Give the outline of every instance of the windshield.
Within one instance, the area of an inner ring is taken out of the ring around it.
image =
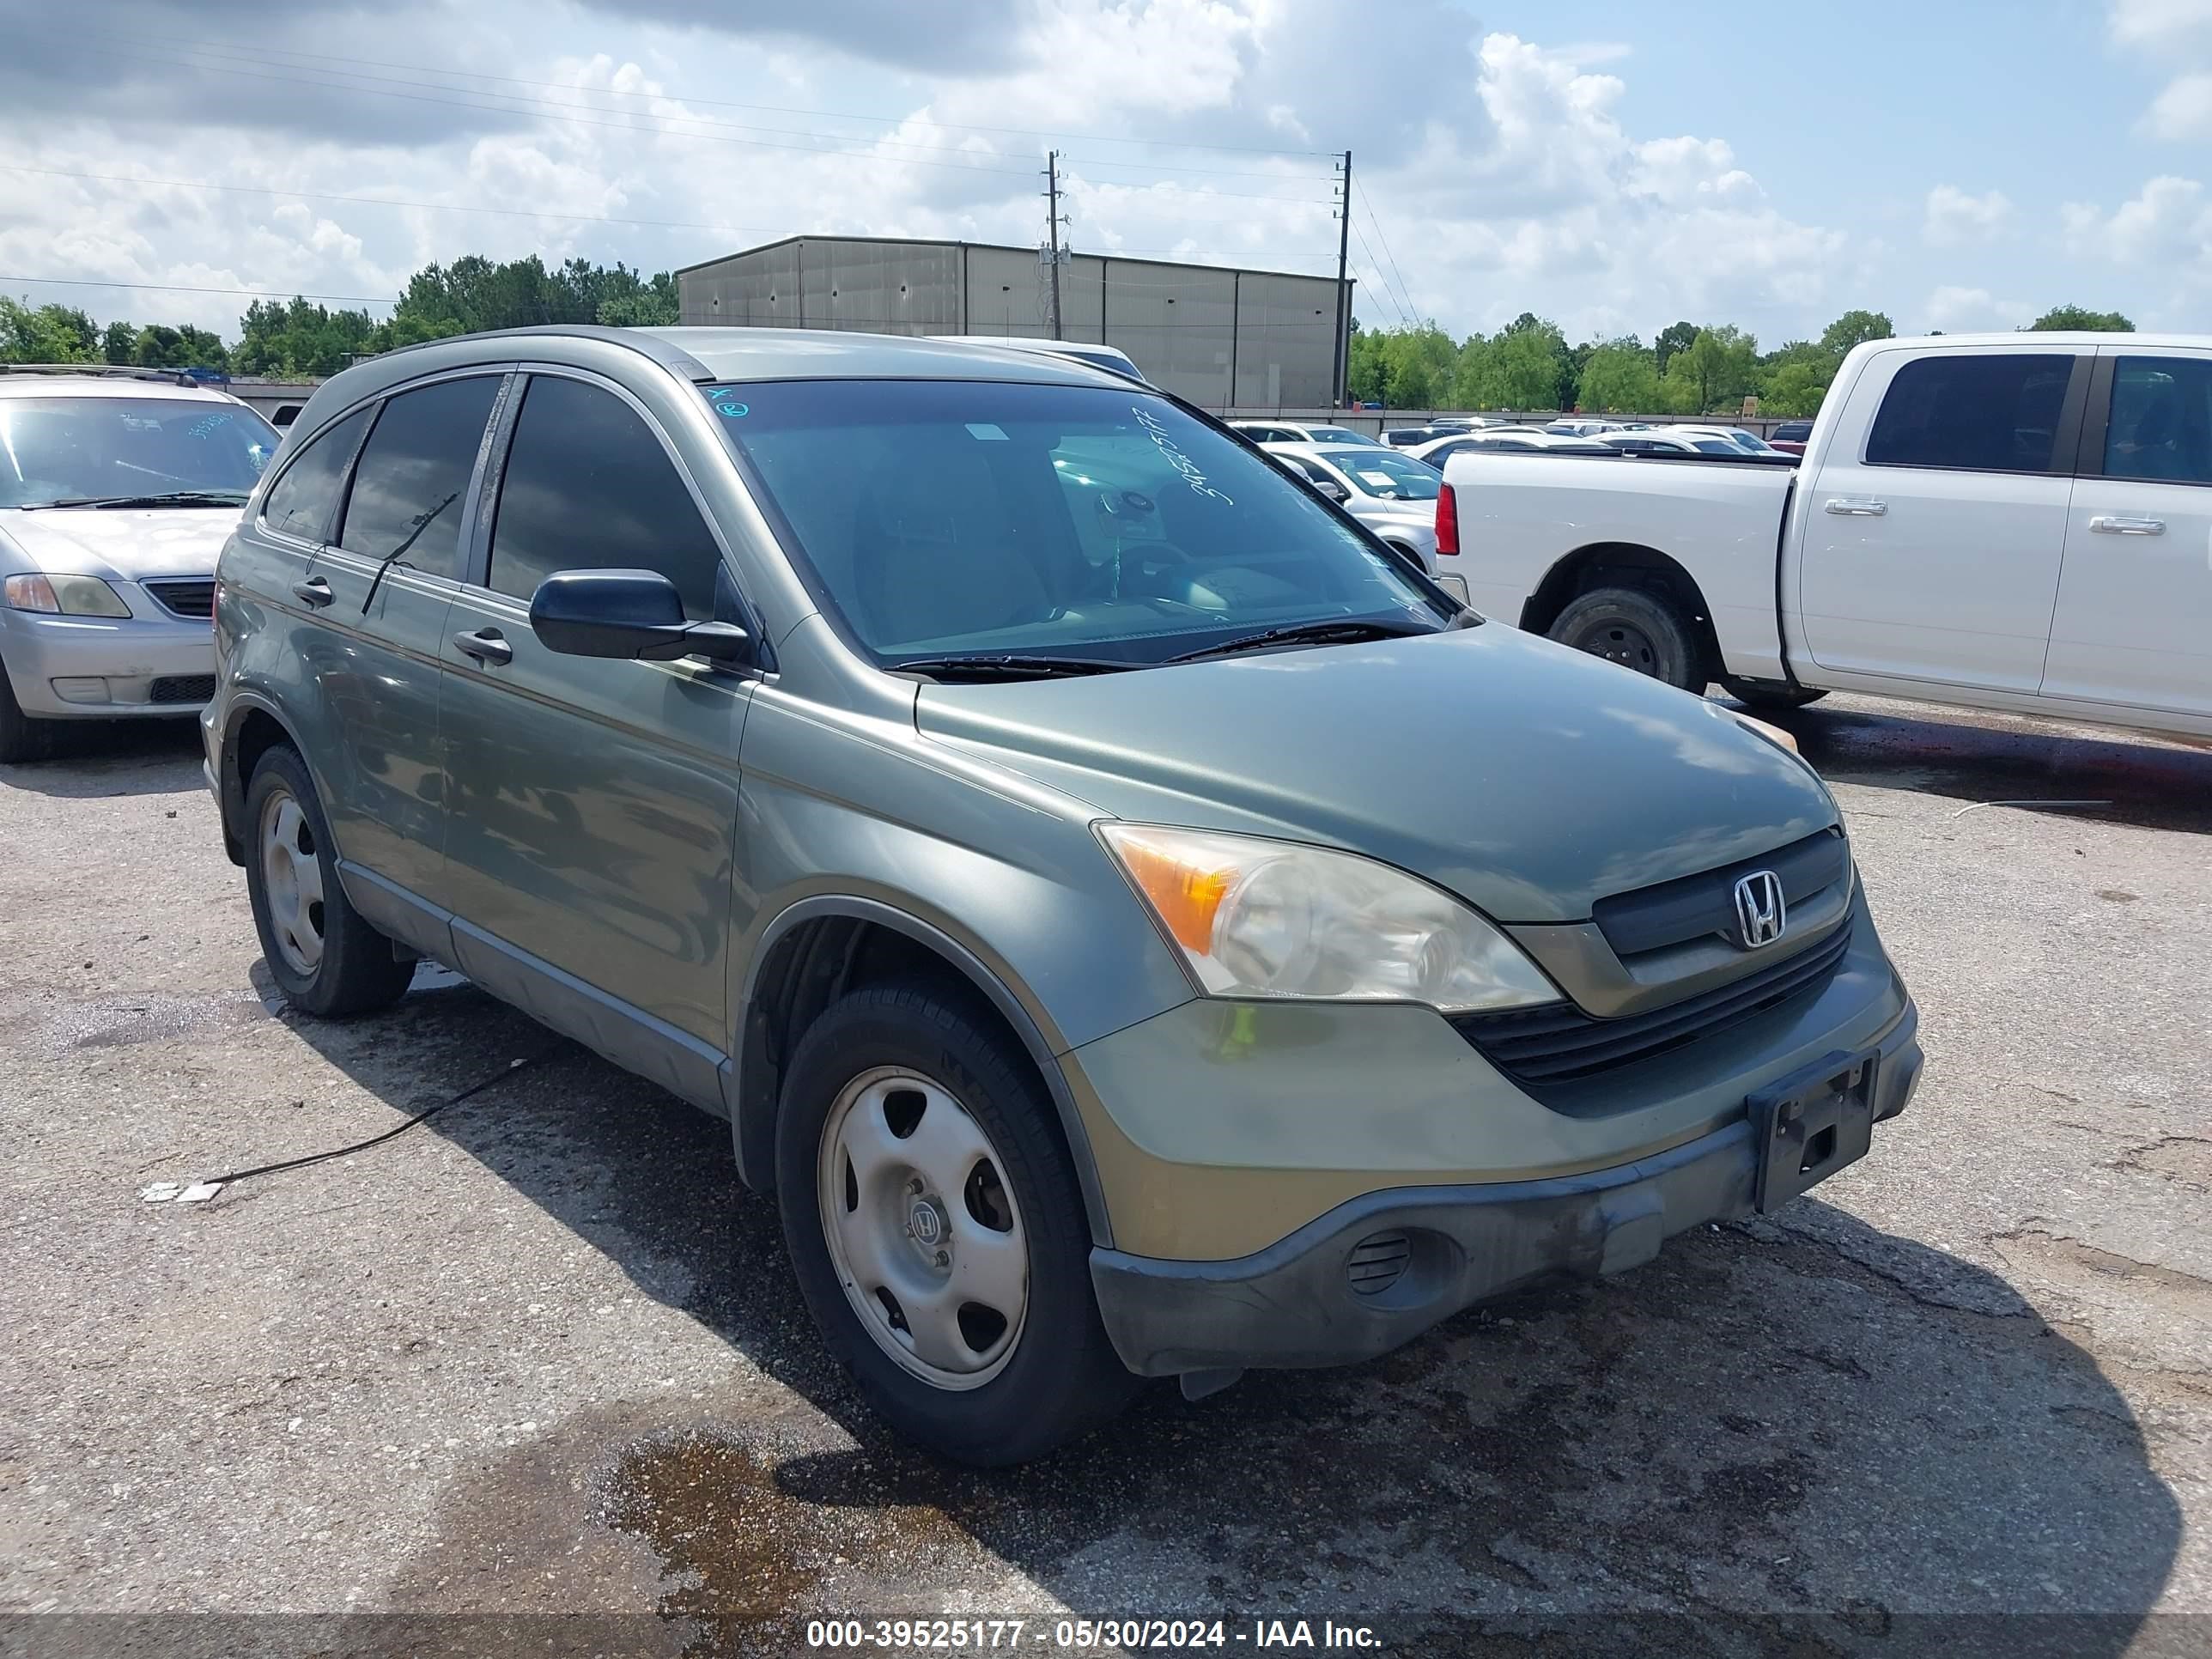
[[[1438,494],[1439,480],[1435,470],[1420,461],[1407,459],[1376,446],[1357,451],[1335,450],[1323,453],[1322,458],[1343,471],[1360,494],[1393,501],[1434,501]]]
[[[957,653],[1053,654],[1141,665],[1260,629],[1351,619],[1410,630],[1444,627],[1449,608],[1273,464],[1154,394],[1128,390],[999,382],[817,380],[705,387],[723,431],[757,471],[826,605],[883,665]]]
[[[1307,428],[1310,441],[1340,443],[1347,442],[1377,447],[1382,447],[1376,439],[1363,433],[1335,426],[1314,426]]]
[[[242,505],[278,446],[279,434],[256,414],[241,405],[179,398],[68,396],[0,398],[0,507],[15,507],[58,501],[204,492],[235,496]]]

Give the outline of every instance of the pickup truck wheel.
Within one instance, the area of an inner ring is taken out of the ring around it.
[[[270,748],[254,769],[246,793],[246,819],[252,836],[246,866],[250,900],[267,968],[287,1001],[305,1012],[336,1018],[373,1012],[395,1002],[411,981],[415,964],[396,956],[392,944],[353,908],[340,883],[325,817],[302,758],[287,745]]]
[[[963,1462],[991,1467],[1036,1457],[1116,1412],[1138,1386],[1115,1354],[1097,1312],[1088,1267],[1091,1243],[1080,1190],[1043,1088],[1024,1054],[958,1000],[926,984],[864,988],[841,999],[806,1029],[787,1072],[777,1127],[776,1172],[786,1237],[802,1292],[827,1344],[877,1413],[908,1438]]]
[[[1692,692],[1703,692],[1705,681],[1700,650],[1688,620],[1666,598],[1639,589],[1607,586],[1582,593],[1566,605],[1548,629],[1548,637]]]
[[[1720,683],[1731,697],[1750,708],[1771,710],[1785,711],[1809,705],[1828,695],[1827,690],[1755,684],[1725,678]]]
[[[0,763],[22,763],[46,759],[53,754],[58,722],[34,719],[23,714],[3,666],[0,664]]]

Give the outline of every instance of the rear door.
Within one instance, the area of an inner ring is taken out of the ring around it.
[[[2100,350],[2081,449],[2081,475],[2074,488],[2061,580],[2042,690],[2046,696],[2212,718],[2212,349],[2163,348],[2152,351],[2112,345]]]
[[[1887,679],[2032,693],[2040,687],[2065,538],[2073,462],[2092,356],[2077,351],[1965,348],[1953,352],[1899,351],[1878,355],[1859,377],[1809,490],[1796,595],[1810,657],[1825,669]]]
[[[441,711],[453,801],[445,844],[459,964],[471,976],[686,1097],[709,1105],[720,1099],[716,1069],[731,1043],[725,984],[738,806],[738,748],[754,678],[694,659],[662,663],[556,655],[534,636],[527,612],[537,584],[557,570],[596,568],[653,568],[676,583],[689,617],[741,621],[760,636],[678,453],[640,400],[612,381],[572,369],[532,368],[513,403],[471,573],[448,617]]]

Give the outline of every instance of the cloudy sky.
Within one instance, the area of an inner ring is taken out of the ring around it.
[[[1291,270],[1334,269],[1331,151],[1354,150],[1352,258],[1365,324],[1430,316],[1457,335],[1538,310],[1577,337],[1732,320],[1777,344],[1858,305],[1887,310],[1905,330],[2010,326],[2063,300],[2128,311],[2142,326],[2212,330],[2212,0],[1786,0],[1730,7],[1404,0],[88,0],[73,8],[0,0],[11,50],[0,69],[0,292],[79,303],[100,319],[190,321],[234,336],[246,289],[387,301],[413,268],[471,252],[678,266],[802,229],[1032,243],[1042,234],[1042,154],[1061,150],[1073,245]]]

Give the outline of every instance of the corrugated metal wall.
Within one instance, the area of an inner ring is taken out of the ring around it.
[[[1084,253],[1066,259],[1060,270],[1063,337],[1117,346],[1159,386],[1209,408],[1328,404],[1333,383],[1335,286],[1332,279],[1129,260]],[[1049,271],[1034,251],[996,246],[809,238],[742,253],[680,273],[680,316],[684,325],[830,327],[914,335],[969,333],[1043,337],[1050,336]]]

